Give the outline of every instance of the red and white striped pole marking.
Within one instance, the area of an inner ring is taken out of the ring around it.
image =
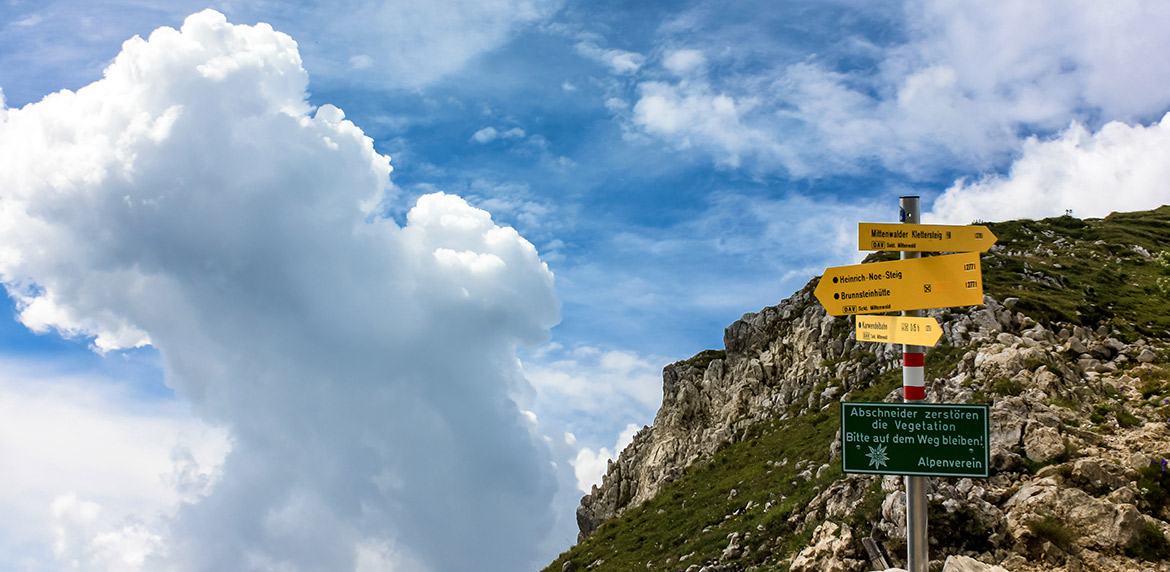
[[[908,351],[912,349],[921,349],[921,346],[904,346],[903,361],[903,378],[904,402],[925,401],[924,354],[920,351]]]

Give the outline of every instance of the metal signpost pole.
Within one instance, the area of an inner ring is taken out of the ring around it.
[[[907,536],[908,572],[928,572],[927,507],[927,487],[926,476],[904,476],[907,501]],[[903,345],[903,377],[904,403],[925,402],[924,357],[925,347],[915,345]],[[920,224],[920,201],[918,196],[904,196],[899,198],[900,206],[900,222],[908,224]],[[921,252],[901,251],[901,259],[921,258]],[[902,311],[902,316],[921,317],[922,310]]]

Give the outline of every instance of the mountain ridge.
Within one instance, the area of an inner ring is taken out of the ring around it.
[[[928,310],[944,328],[944,340],[927,355],[928,400],[953,403],[984,402],[991,404],[993,473],[989,479],[931,479],[931,555],[962,554],[1022,570],[1039,560],[1045,569],[1170,570],[1166,497],[1170,482],[1161,480],[1170,416],[1170,252],[1170,207],[1140,213],[1115,213],[1103,219],[1055,218],[990,224],[1000,241],[982,256],[986,288],[984,306]],[[682,570],[869,570],[880,564],[863,538],[889,563],[897,563],[904,548],[904,496],[898,476],[845,475],[840,471],[839,413],[831,406],[843,400],[900,401],[900,346],[855,341],[850,318],[828,316],[811,295],[816,279],[779,304],[744,316],[725,329],[724,350],[709,350],[664,368],[663,403],[652,425],[640,431],[578,508],[579,542],[545,570],[629,570],[634,568]],[[1095,506],[1091,519],[1070,509]],[[890,259],[893,253],[877,253],[866,261]]]

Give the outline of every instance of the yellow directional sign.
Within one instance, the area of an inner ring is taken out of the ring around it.
[[[856,317],[855,333],[857,341],[891,343],[924,346],[934,346],[941,337],[942,330],[935,318],[891,316],[866,316],[860,315]]]
[[[985,226],[934,225],[908,224],[859,223],[859,250],[892,251],[961,252],[986,252],[997,240],[996,236]]]
[[[949,255],[828,268],[813,293],[831,315],[867,314],[895,311],[977,305],[983,304],[980,258],[978,253],[963,253]]]

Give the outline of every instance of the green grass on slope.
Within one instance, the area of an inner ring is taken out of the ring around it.
[[[799,521],[789,521],[792,514],[801,512],[821,489],[843,476],[839,460],[829,464],[829,448],[840,426],[840,408],[831,406],[821,411],[792,419],[761,423],[739,443],[724,445],[707,465],[691,467],[683,477],[667,485],[651,500],[627,510],[622,516],[607,522],[582,543],[563,554],[544,570],[560,572],[566,561],[572,561],[579,572],[600,560],[591,570],[598,572],[646,570],[648,561],[654,570],[678,570],[718,558],[727,546],[729,533],[751,534],[741,545],[751,547],[751,553],[738,560],[742,566],[758,565],[760,570],[781,570],[774,563],[806,546],[814,526],[795,534]],[[871,386],[852,395],[852,400],[878,401],[901,384],[900,370],[895,369],[869,381]],[[814,476],[806,480],[798,476],[808,468]],[[817,469],[827,463],[831,466],[815,479]],[[880,511],[880,497],[871,509]],[[769,501],[773,506],[769,511],[763,510]]]
[[[668,485],[653,499],[602,526],[587,539],[547,567],[548,572],[559,572],[566,560],[572,560],[579,571],[600,559],[603,563],[591,569],[599,572],[645,570],[649,561],[656,570],[680,569],[717,558],[728,544],[727,536],[733,532],[752,533],[746,544],[754,551],[747,558],[749,562],[785,545],[802,544],[805,539],[794,538],[794,525],[788,522],[788,516],[806,505],[820,487],[840,477],[840,467],[832,467],[822,475],[821,481],[800,479],[797,474],[811,465],[813,471],[828,461],[830,440],[839,424],[839,408],[831,407],[822,412],[792,420],[765,424],[757,428],[757,433],[741,442],[721,449],[709,464],[691,468],[684,477]],[[788,463],[778,468],[766,461],[781,462],[788,458]],[[764,505],[773,502],[772,508],[764,513]],[[770,546],[764,550],[759,549],[764,541]],[[797,468],[797,462],[808,460]]]
[[[1035,221],[1023,220],[989,225],[998,238],[995,252],[983,256],[985,290],[1001,301],[1011,296],[1021,299],[1015,309],[1043,323],[1064,322],[1092,327],[1105,321],[1127,338],[1166,336],[1170,326],[1170,206],[1151,211],[1134,213],[1115,213],[1103,219],[1078,219],[1066,216]],[[1148,259],[1136,250],[1135,245],[1154,255]]]

